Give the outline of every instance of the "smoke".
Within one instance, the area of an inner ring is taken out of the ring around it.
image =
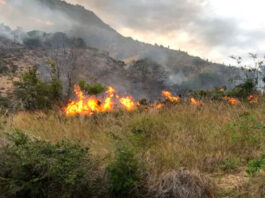
[[[52,8],[50,8],[46,5],[42,4],[42,2],[38,0],[8,0],[5,5],[0,5],[0,22],[8,25],[13,28],[22,27],[25,31],[36,30],[40,30],[48,32],[54,32],[59,30],[64,31],[71,30],[74,23],[71,19],[61,12],[54,12]]]

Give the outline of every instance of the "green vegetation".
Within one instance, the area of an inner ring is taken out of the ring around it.
[[[107,168],[108,174],[109,172],[110,187],[111,191],[114,195],[116,197],[138,197],[139,195],[139,190],[141,179],[140,165],[138,161],[135,156],[134,152],[130,149],[129,148],[124,146],[124,147],[118,149],[116,158],[115,159]]]
[[[101,93],[105,91],[106,89],[102,84],[98,83],[90,84],[85,81],[81,80],[82,81],[79,81],[78,85],[80,86],[81,90],[85,92],[86,94],[91,95],[96,95]]]
[[[101,192],[100,182],[98,173],[96,169],[96,165],[92,158],[88,153],[88,150],[81,147],[79,145],[64,141],[53,144],[44,141],[36,140],[32,140],[27,136],[20,132],[16,132],[9,135],[10,144],[1,150],[0,161],[0,193],[1,197],[33,198],[38,197],[49,197],[53,198],[62,197],[91,197]]]
[[[257,92],[256,87],[256,82],[255,84],[254,79],[249,78],[247,79],[242,83],[237,86],[233,89],[229,91],[228,91],[227,95],[232,97],[243,98],[247,98],[248,96]]]
[[[258,171],[263,169],[264,171],[265,169],[265,154],[261,156],[261,157],[253,159],[254,160],[249,161],[247,171],[250,175],[251,174],[258,172]]]
[[[28,110],[32,110],[48,108],[50,107],[61,99],[62,95],[62,86],[61,82],[57,79],[53,77],[52,81],[47,83],[43,82],[38,78],[36,69],[33,69],[28,72],[24,73],[21,77],[20,81],[14,83],[15,88],[14,93],[16,100],[21,102],[23,108],[27,109]]]

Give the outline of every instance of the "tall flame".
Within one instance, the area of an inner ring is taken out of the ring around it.
[[[111,111],[114,109],[114,104],[113,99],[115,95],[118,100],[118,103],[120,103],[121,107],[127,110],[133,110],[136,108],[136,104],[131,96],[123,97],[120,98],[113,87],[109,86],[107,91],[105,92],[107,96],[103,102],[98,98],[90,96],[85,96],[78,85],[74,85],[74,91],[77,98],[76,100],[72,101],[70,101],[65,109],[65,114],[68,116],[72,116],[77,114],[84,115],[92,115],[95,113]]]
[[[224,97],[224,100],[228,101],[229,103],[233,105],[237,105],[241,103],[240,102],[238,99],[230,97]]]
[[[127,97],[120,98],[119,101],[124,108],[129,111],[133,110],[137,107],[136,106],[131,96],[127,96]]]
[[[172,96],[172,93],[168,91],[163,90],[162,93],[163,96],[168,100],[172,102],[178,102],[180,98],[178,97],[176,97]]]

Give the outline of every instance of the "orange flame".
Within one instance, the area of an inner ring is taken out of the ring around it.
[[[224,97],[224,100],[228,101],[229,103],[233,105],[237,105],[241,103],[240,102],[238,99],[230,97]]]
[[[133,110],[137,107],[136,106],[131,96],[127,96],[127,97],[120,98],[119,101],[124,108],[129,111]]]
[[[203,105],[203,102],[202,101],[198,101],[194,98],[190,98],[190,101],[192,105],[199,106]]]
[[[157,109],[161,109],[163,106],[164,105],[160,103],[156,105],[155,108]]]
[[[100,99],[99,99],[95,97],[87,96],[85,96],[78,85],[75,85],[74,90],[75,93],[77,97],[77,99],[73,101],[70,101],[64,111],[67,116],[72,116],[77,114],[84,115],[92,115],[95,113],[111,111],[114,109],[114,104],[113,100],[114,96],[115,95],[122,107],[123,108],[129,111],[134,109],[136,108],[136,104],[134,102],[132,97],[130,96],[120,98],[113,87],[109,86],[107,91],[105,93],[108,95],[102,103]]]
[[[258,103],[258,97],[254,96],[255,95],[252,95],[248,96],[247,100],[248,98],[248,100],[251,104]]]
[[[178,97],[176,97],[172,96],[172,93],[168,91],[163,90],[162,93],[163,96],[167,99],[172,102],[178,102],[180,98]]]

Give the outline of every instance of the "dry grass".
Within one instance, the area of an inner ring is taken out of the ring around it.
[[[232,106],[224,102],[209,102],[201,107],[192,106],[188,104],[179,104],[166,107],[160,110],[139,110],[132,112],[117,111],[103,114],[99,114],[91,117],[66,117],[60,113],[52,112],[45,113],[39,112],[32,113],[28,112],[21,112],[9,117],[2,117],[4,124],[1,131],[11,131],[14,129],[20,129],[35,137],[49,141],[56,142],[63,139],[79,140],[81,144],[89,147],[93,155],[100,159],[103,167],[113,159],[116,148],[121,144],[125,144],[134,148],[137,152],[139,158],[149,172],[151,179],[157,180],[162,174],[183,168],[193,171],[198,171],[202,174],[209,176],[215,180],[217,184],[220,183],[221,190],[229,185],[230,180],[225,178],[236,178],[232,175],[243,175],[241,179],[234,180],[243,183],[248,182],[249,178],[245,178],[245,174],[241,174],[246,168],[248,160],[256,157],[265,151],[265,102],[260,100],[260,103],[255,105],[244,104],[236,106]]]

